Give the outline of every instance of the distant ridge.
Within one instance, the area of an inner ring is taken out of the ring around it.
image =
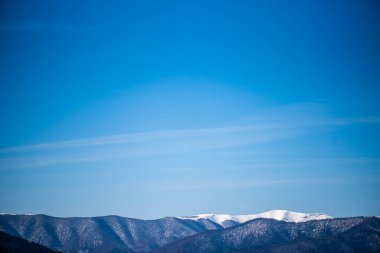
[[[267,239],[265,247],[272,249],[271,240],[281,239],[285,243],[292,243],[284,248],[291,250],[298,247],[324,247],[325,243],[322,238],[326,238],[336,231],[348,231],[355,226],[354,230],[346,237],[343,246],[363,248],[365,243],[372,243],[378,249],[380,234],[371,230],[379,228],[380,219],[374,217],[348,218],[332,218],[328,215],[316,213],[312,214],[300,213],[283,210],[275,210],[258,214],[244,215],[228,215],[208,214],[183,217],[169,217],[153,220],[142,220],[116,216],[58,218],[45,215],[18,215],[4,214],[0,215],[0,231],[37,243],[54,250],[69,253],[85,252],[90,253],[114,253],[118,252],[139,253],[146,253],[160,248],[160,252],[170,252],[174,248],[182,250],[185,244],[176,244],[177,241],[186,240],[186,250],[194,249],[204,242],[198,236],[209,235],[214,239],[222,233],[229,236],[221,241],[210,241],[211,245],[221,245],[232,238],[243,238],[239,235],[247,235],[253,231],[252,236],[255,238],[263,233],[269,233]],[[307,243],[289,240],[293,238],[307,238],[304,230],[319,236],[315,241]],[[339,237],[330,239],[331,245],[335,247],[335,238],[340,243],[339,239],[342,234],[335,234]],[[245,243],[252,240],[248,236],[242,246],[253,246]],[[165,245],[173,245],[177,245],[167,249]],[[374,239],[367,238],[368,235],[375,236]],[[193,242],[193,237],[198,238]],[[232,240],[232,246],[236,241]]]
[[[376,253],[380,252],[380,219],[373,217],[353,217],[351,218],[341,218],[318,220],[294,223],[261,218],[252,220],[236,226],[221,230],[208,231],[203,233],[181,239],[157,249],[152,253],[218,253],[222,252],[227,253],[323,253]]]
[[[190,220],[183,220],[173,217],[167,217],[155,220],[141,220],[117,216],[87,217],[58,218],[40,214],[36,215],[12,215],[6,214],[0,216],[0,231],[3,231],[10,235],[22,238],[45,246],[51,249],[67,253],[73,253],[84,252],[91,253],[126,252],[130,253],[135,252],[149,252],[154,249],[179,239],[202,232],[214,229],[222,229],[223,227],[209,220],[196,221]]]

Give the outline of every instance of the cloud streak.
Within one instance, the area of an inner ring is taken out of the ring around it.
[[[104,136],[47,143],[10,147],[0,149],[0,163],[3,167],[12,168],[26,168],[42,167],[51,165],[121,159],[131,157],[137,157],[195,152],[207,150],[217,150],[246,145],[284,140],[325,130],[338,126],[359,123],[380,123],[380,117],[375,117],[344,119],[339,119],[328,117],[322,113],[319,105],[309,104],[297,104],[283,107],[273,108],[243,122],[239,125],[214,128],[167,130]]]
[[[121,159],[125,158],[185,153],[227,148],[251,144],[273,141],[290,138],[301,134],[299,130],[289,129],[263,129],[252,127],[236,127],[232,128],[205,129],[191,130],[164,131],[111,136],[87,139],[32,145],[7,148],[0,150],[0,159],[0,163],[16,168],[25,167],[38,167],[56,164],[61,164]]]
[[[224,128],[212,128],[189,130],[177,130],[157,131],[127,134],[102,136],[98,137],[63,141],[49,143],[45,143],[30,145],[20,146],[5,148],[0,149],[0,153],[5,153],[20,152],[41,150],[54,149],[73,148],[91,146],[96,146],[118,144],[138,142],[166,138],[194,137],[198,136],[207,135],[221,134],[241,132],[245,132],[249,131],[260,130],[260,128],[244,127],[228,127]]]

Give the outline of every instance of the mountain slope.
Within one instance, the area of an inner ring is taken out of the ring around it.
[[[55,250],[66,252],[77,252],[80,250],[88,250],[88,252],[147,252],[173,241],[191,235],[213,229],[219,229],[223,227],[210,221],[206,220],[201,221],[185,220],[169,217],[156,220],[142,220],[112,216],[88,218],[57,218],[44,215],[0,215],[0,231],[38,243]]]
[[[88,252],[148,252],[154,249],[182,238],[210,230],[222,229],[226,227],[231,227],[247,220],[255,219],[259,217],[265,217],[288,221],[302,221],[310,219],[316,219],[329,218],[329,216],[320,214],[307,214],[279,210],[253,215],[239,215],[235,216],[227,215],[202,215],[178,218],[170,217],[154,220],[143,220],[127,218],[116,216],[111,216],[87,218],[57,218],[44,215],[22,215],[0,214],[0,231],[4,231],[9,234],[34,242],[41,244],[52,249],[69,253],[81,250],[88,250]]]
[[[49,249],[41,245],[34,243],[29,242],[23,239],[12,236],[7,234],[3,232],[0,232],[0,252],[5,253],[26,253],[24,252],[33,253],[56,253],[58,252]]]
[[[216,214],[203,214],[191,216],[178,217],[178,218],[188,220],[193,220],[197,221],[202,220],[209,220],[214,222],[224,227],[225,228],[229,227],[255,219],[262,218],[274,219],[276,220],[290,222],[303,222],[313,220],[317,220],[328,219],[333,218],[325,214],[317,213],[313,213],[311,214],[307,213],[303,213],[293,212],[285,210],[273,210],[266,212],[257,214],[245,215],[238,215]]]
[[[157,249],[152,252],[159,253],[174,253],[178,252],[185,253],[228,252],[233,253],[256,252],[265,253],[274,252],[278,253],[295,252],[348,252],[352,253],[357,252],[380,252],[380,219],[374,217],[370,218],[358,217],[356,218],[349,218],[317,220],[299,223],[292,223],[270,219],[256,219],[234,227],[223,230],[209,231],[182,239]]]

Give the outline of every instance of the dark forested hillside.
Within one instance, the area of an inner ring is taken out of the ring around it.
[[[57,253],[57,251],[54,251],[47,248],[41,245],[35,243],[29,242],[23,239],[12,236],[7,234],[3,232],[0,232],[0,252],[3,253]]]

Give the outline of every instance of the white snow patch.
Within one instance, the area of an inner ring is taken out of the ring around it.
[[[312,220],[316,220],[329,219],[333,217],[325,214],[319,213],[301,213],[284,210],[273,210],[271,211],[265,212],[257,214],[243,215],[214,214],[202,214],[190,216],[177,217],[177,218],[184,219],[196,220],[205,219],[212,221],[224,227],[225,227],[224,222],[229,221],[234,221],[239,223],[243,223],[247,221],[259,218],[268,218],[277,220],[281,221],[292,222],[303,222]]]

